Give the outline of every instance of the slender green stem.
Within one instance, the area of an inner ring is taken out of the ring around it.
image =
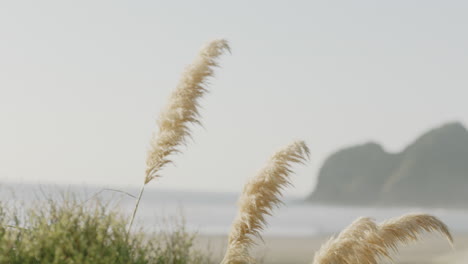
[[[135,218],[137,210],[138,210],[139,204],[143,194],[146,183],[145,185],[144,183],[141,189],[137,200],[135,206],[130,222],[127,233],[127,237],[129,235]]]

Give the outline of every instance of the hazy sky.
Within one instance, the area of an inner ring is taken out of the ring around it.
[[[253,176],[275,150],[295,139],[305,139],[311,150],[311,162],[305,166],[297,166],[293,180],[295,187],[286,192],[292,195],[305,195],[312,190],[317,172],[326,156],[342,147],[371,140],[379,142],[389,151],[399,151],[423,131],[448,121],[458,120],[468,124],[468,15],[467,1],[149,1],[63,1],[19,1],[0,1],[0,181],[75,183],[138,186],[143,182],[147,146],[151,134],[155,129],[155,119],[186,65],[190,63],[202,45],[212,39],[222,37],[230,41],[233,53],[222,57],[221,65],[210,85],[210,94],[203,99],[203,128],[195,127],[192,141],[184,150],[182,155],[174,156],[175,166],[166,167],[163,179],[151,183],[151,187],[223,191],[239,191],[248,177]]]

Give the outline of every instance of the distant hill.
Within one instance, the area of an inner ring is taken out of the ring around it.
[[[379,145],[375,143],[369,143],[344,149],[333,154],[327,159],[320,170],[316,190],[306,199],[309,201],[328,204],[370,205],[397,205],[435,207],[468,207],[468,131],[461,123],[450,123],[427,132],[401,152],[396,154],[388,153]]]

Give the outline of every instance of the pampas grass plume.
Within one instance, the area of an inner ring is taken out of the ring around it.
[[[157,121],[158,127],[158,133],[153,135],[147,155],[145,176],[143,184],[136,202],[134,210],[129,225],[128,232],[130,232],[140,201],[144,191],[145,185],[155,178],[160,177],[159,172],[165,165],[171,162],[169,155],[179,152],[178,147],[185,144],[187,139],[191,134],[189,124],[200,124],[199,117],[199,100],[207,91],[206,86],[208,79],[214,75],[214,69],[217,65],[217,59],[226,51],[231,51],[226,40],[222,39],[212,41],[202,48],[198,56],[194,62],[186,68],[176,88],[172,93],[166,106],[162,111]]]
[[[420,239],[420,235],[425,232],[440,232],[452,245],[453,239],[446,225],[436,217],[425,214],[408,214],[401,217],[390,219],[378,225],[368,218],[361,218],[356,221],[334,238],[325,243],[316,254],[314,258],[313,264],[332,264],[336,263],[357,264],[365,263],[372,264],[377,264],[381,258],[386,258],[392,260],[391,254],[398,251],[398,245],[401,243],[406,244]]]
[[[409,214],[399,217],[390,219],[380,224],[377,233],[372,233],[367,237],[367,241],[373,242],[379,239],[384,243],[382,245],[395,251],[396,251],[399,243],[404,243],[404,244],[419,240],[420,236],[423,232],[437,232],[441,234],[453,245],[453,238],[447,226],[440,220],[432,215],[422,214]]]
[[[148,153],[146,163],[147,167],[146,171],[145,184],[158,177],[159,170],[167,164],[171,162],[168,157],[172,154],[179,152],[178,146],[185,144],[186,140],[190,135],[189,123],[200,124],[199,117],[199,98],[203,96],[207,91],[206,87],[207,81],[214,73],[214,67],[218,66],[217,61],[218,57],[226,51],[230,51],[230,47],[225,39],[211,41],[200,51],[199,55],[192,65],[187,68],[176,88],[170,96],[168,103],[161,113],[158,120],[158,133],[154,135]]]
[[[349,264],[356,263],[360,263],[361,256],[369,256],[367,260],[372,257],[371,251],[380,248],[371,247],[365,243],[361,243],[366,237],[368,233],[377,231],[378,227],[376,223],[371,218],[361,217],[356,220],[341,232],[338,236],[330,238],[327,242],[323,244],[319,251],[314,255],[314,264],[321,264],[344,263]],[[364,263],[373,263],[377,260],[375,258],[368,262],[361,262]]]
[[[273,208],[281,203],[280,197],[282,189],[291,183],[289,181],[289,176],[292,172],[291,167],[292,163],[302,163],[308,159],[309,153],[309,149],[303,141],[297,141],[276,152],[269,160],[265,167],[253,178],[247,182],[239,199],[238,206],[239,207],[237,216],[233,223],[229,237],[227,251],[221,264],[240,264],[253,263],[254,261],[249,254],[249,249],[254,243],[254,237],[261,238],[260,232],[264,227],[266,223],[266,216],[272,214]]]

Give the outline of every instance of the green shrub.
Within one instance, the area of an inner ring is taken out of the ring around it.
[[[107,264],[145,264],[149,263],[164,264],[206,264],[211,262],[207,256],[193,249],[193,241],[195,236],[186,232],[183,224],[178,224],[176,230],[171,232],[164,231],[147,235],[141,229],[127,236],[127,218],[115,210],[109,209],[109,205],[94,201],[82,204],[74,199],[67,199],[62,202],[52,200],[19,212],[14,210],[8,211],[5,206],[0,205],[0,264]]]

